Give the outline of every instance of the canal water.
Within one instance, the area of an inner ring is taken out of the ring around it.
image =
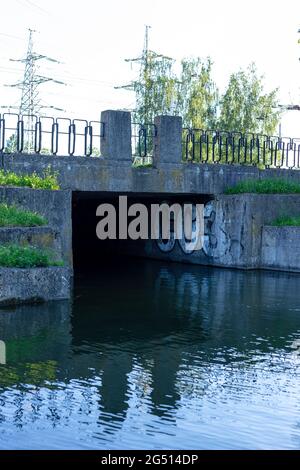
[[[0,447],[6,449],[254,449],[300,449],[300,279],[298,275],[267,272],[244,272],[132,259],[128,258],[118,264],[102,265],[97,272],[84,273],[77,275],[72,302],[54,302],[47,305],[25,306],[10,310],[0,310]]]

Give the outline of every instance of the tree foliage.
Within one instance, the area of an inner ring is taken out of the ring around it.
[[[279,118],[279,113],[276,109],[277,103],[277,90],[274,90],[269,93],[264,93],[263,82],[263,77],[259,76],[253,63],[245,70],[241,70],[231,75],[229,81],[227,88],[221,100],[219,126],[222,130],[246,132],[257,132],[269,135],[274,133],[278,124]]]
[[[258,132],[270,135],[275,133],[279,120],[279,113],[276,109],[277,103],[277,89],[265,94],[263,83],[263,77],[258,75],[256,68],[252,63],[246,70],[240,70],[230,76],[229,82],[223,95],[220,95],[218,88],[212,77],[212,62],[210,58],[204,59],[199,58],[193,59],[186,58],[182,60],[179,74],[174,73],[174,60],[149,51],[140,72],[139,78],[130,85],[136,96],[135,121],[142,123],[152,123],[155,116],[163,114],[183,116],[183,127],[202,129],[213,129],[244,132]]]
[[[212,128],[216,123],[217,116],[218,90],[211,76],[212,68],[212,63],[210,59],[205,60],[197,59],[183,59],[181,63],[181,72],[179,81],[177,82],[176,93],[176,114],[182,116],[184,127],[203,128]]]
[[[6,144],[4,151],[6,153],[15,153],[17,150],[17,138],[15,134],[13,134],[7,139]]]
[[[175,79],[173,72],[173,60],[169,58],[159,55],[152,51],[148,51],[147,57],[145,59],[145,63],[141,69],[139,79],[133,82],[130,87],[134,90],[136,97],[136,108],[134,114],[136,121],[144,123],[152,123],[155,116],[162,114],[174,114],[174,105]]]

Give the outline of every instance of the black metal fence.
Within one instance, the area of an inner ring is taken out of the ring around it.
[[[132,123],[132,150],[134,162],[144,164],[151,163],[152,161],[154,150],[154,139],[156,135],[157,131],[155,124],[148,124]]]
[[[100,156],[100,147],[101,139],[104,135],[104,124],[100,121],[89,121],[82,119],[57,118],[46,116],[22,115],[11,113],[0,114],[0,153],[30,153],[56,155],[85,156]],[[292,138],[272,136],[251,133],[229,132],[214,130],[190,129],[185,128],[182,135],[182,156],[184,161],[215,164],[230,164],[251,165],[263,168],[273,168],[300,169],[300,138]],[[134,164],[151,164],[154,152],[154,141],[157,134],[157,127],[153,124],[132,123],[132,151]]]
[[[100,140],[104,132],[104,125],[99,121],[89,121],[81,119],[58,118],[30,115],[20,115],[12,113],[0,114],[0,153],[30,153],[56,155],[85,156],[100,156]]]
[[[292,138],[262,135],[252,133],[226,132],[214,130],[190,129],[183,129],[183,144],[182,148],[183,160],[202,163],[221,164],[230,164],[251,165],[263,168],[275,168],[300,169],[300,138]]]

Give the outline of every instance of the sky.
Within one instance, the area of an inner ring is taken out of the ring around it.
[[[8,60],[25,57],[26,53],[29,27],[37,31],[34,35],[35,52],[47,55],[60,61],[60,65],[40,60],[40,73],[63,81],[66,85],[44,84],[40,87],[40,96],[45,104],[65,109],[65,116],[99,121],[101,109],[132,109],[134,105],[134,93],[114,88],[126,84],[136,77],[137,69],[123,59],[138,57],[143,49],[145,25],[150,25],[150,48],[173,58],[179,62],[183,57],[211,57],[214,63],[213,76],[221,91],[225,89],[230,74],[255,61],[260,73],[264,75],[266,92],[278,86],[280,102],[284,104],[300,104],[300,44],[296,44],[300,36],[300,0],[254,0],[248,1],[238,0],[183,0],[38,0],[1,0],[0,52],[0,106],[19,105],[21,90],[4,86],[22,80],[24,64]],[[282,133],[287,136],[300,137],[300,111],[289,111],[282,115]],[[48,115],[64,115],[53,110],[47,110]]]

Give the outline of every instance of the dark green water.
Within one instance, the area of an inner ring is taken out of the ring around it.
[[[300,338],[300,276],[282,273],[230,271],[148,261],[128,260],[122,265],[101,266],[97,274],[77,278],[73,303],[65,302],[0,311],[0,338],[6,345],[6,358],[1,344],[0,369],[0,449],[50,448],[115,449],[145,448],[166,449],[172,448],[219,449],[300,449]]]

